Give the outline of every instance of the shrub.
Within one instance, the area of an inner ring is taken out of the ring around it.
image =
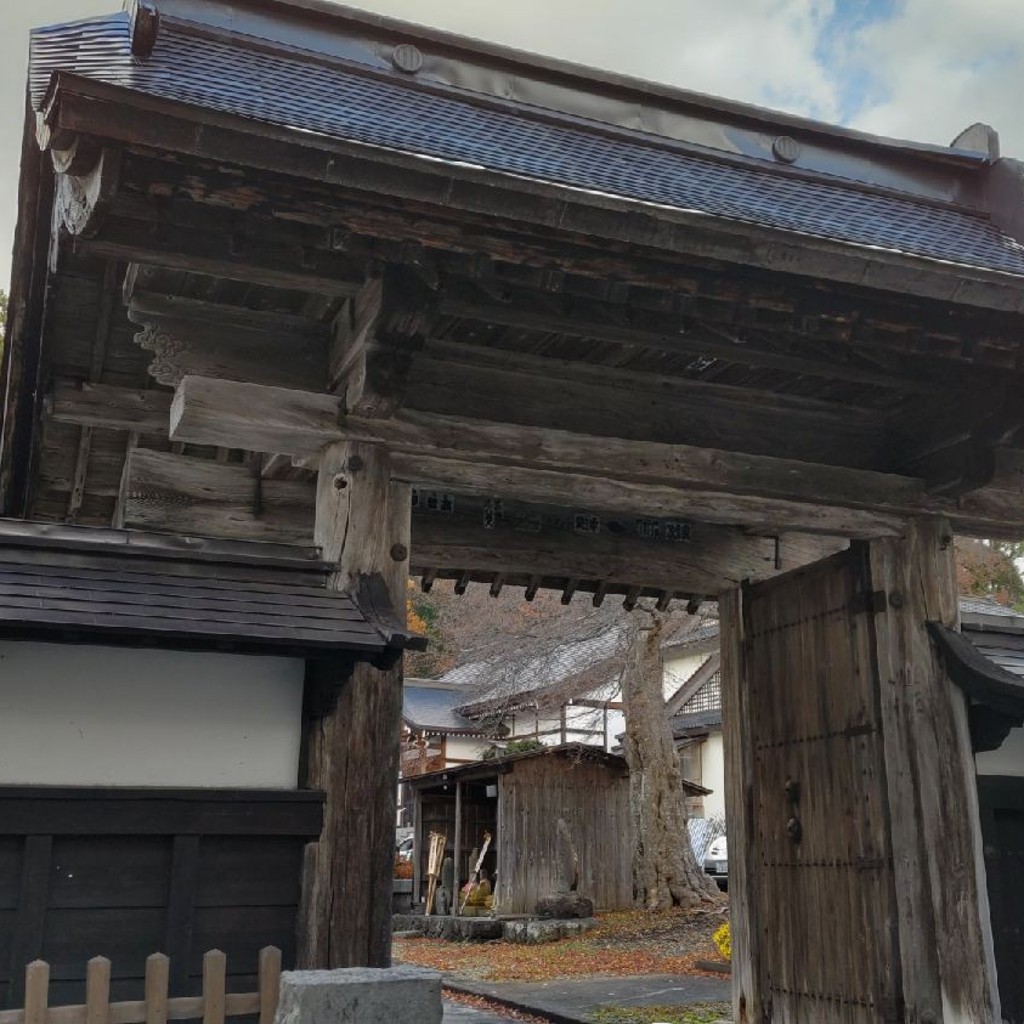
[[[727,960],[731,960],[731,932],[729,923],[725,922],[715,931],[712,937],[714,943],[720,955]]]

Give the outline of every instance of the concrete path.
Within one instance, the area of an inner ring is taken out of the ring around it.
[[[443,1024],[510,1024],[510,1018],[479,1010],[450,1001],[444,1000],[444,1011]]]
[[[586,978],[533,983],[456,982],[446,978],[445,984],[452,988],[487,997],[535,1014],[548,1017],[556,1024],[575,1024],[586,1021],[590,1012],[604,1006],[677,1005],[731,1000],[731,980],[699,976],[656,975],[624,978]]]

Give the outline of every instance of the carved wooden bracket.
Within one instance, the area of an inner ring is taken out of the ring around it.
[[[326,333],[312,328],[303,331],[290,324],[282,324],[279,330],[255,328],[232,322],[228,313],[219,322],[212,313],[207,320],[161,315],[132,301],[128,308],[128,318],[142,328],[135,336],[136,343],[154,355],[149,367],[150,376],[160,384],[176,388],[185,376],[194,375],[241,381],[257,381],[286,388],[323,390],[327,354]]]
[[[155,324],[144,325],[142,332],[135,334],[135,341],[143,349],[154,354],[149,366],[149,374],[158,383],[175,388],[187,373],[196,372],[190,367],[188,358],[189,348],[188,343],[182,338]]]
[[[120,150],[108,147],[101,147],[92,140],[76,137],[54,139],[49,152],[57,175],[55,206],[60,222],[73,237],[80,238],[92,238],[100,228],[119,185],[121,162]]]

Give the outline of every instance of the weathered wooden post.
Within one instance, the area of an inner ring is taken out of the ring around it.
[[[903,539],[871,542],[870,575],[873,592],[881,595],[874,621],[898,924],[903,997],[907,1021],[943,1024],[982,1024],[1001,1020],[981,837],[976,778],[964,695],[948,678],[924,625],[931,620],[957,629],[959,619],[952,529],[942,519],[914,522]]]
[[[726,753],[735,1020],[745,1022],[813,1020],[859,1024],[990,1024],[1000,1018],[966,701],[947,676],[925,628],[930,620],[955,628],[958,619],[952,532],[941,518],[909,523],[904,537],[874,541],[778,579],[721,595],[722,669]]]
[[[299,962],[306,967],[388,966],[390,962],[391,900],[402,704],[402,659],[383,667],[360,662],[340,689],[334,705],[312,731],[309,742],[308,783],[326,793],[326,815],[321,839],[308,867],[305,934],[300,937]],[[404,623],[411,506],[409,487],[391,481],[387,452],[376,445],[342,442],[325,447],[320,460],[314,534],[326,560],[337,564],[331,585],[356,593],[374,578],[385,587],[393,611]]]

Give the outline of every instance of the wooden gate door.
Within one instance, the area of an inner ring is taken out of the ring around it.
[[[761,945],[759,985],[768,1021],[798,1024],[871,1024],[902,1020],[899,997],[899,959],[895,889],[889,838],[884,749],[872,631],[871,600],[861,581],[866,578],[864,551],[854,550],[777,580],[747,588],[743,599],[744,653],[753,772],[750,806],[753,901],[758,932],[750,940]]]

